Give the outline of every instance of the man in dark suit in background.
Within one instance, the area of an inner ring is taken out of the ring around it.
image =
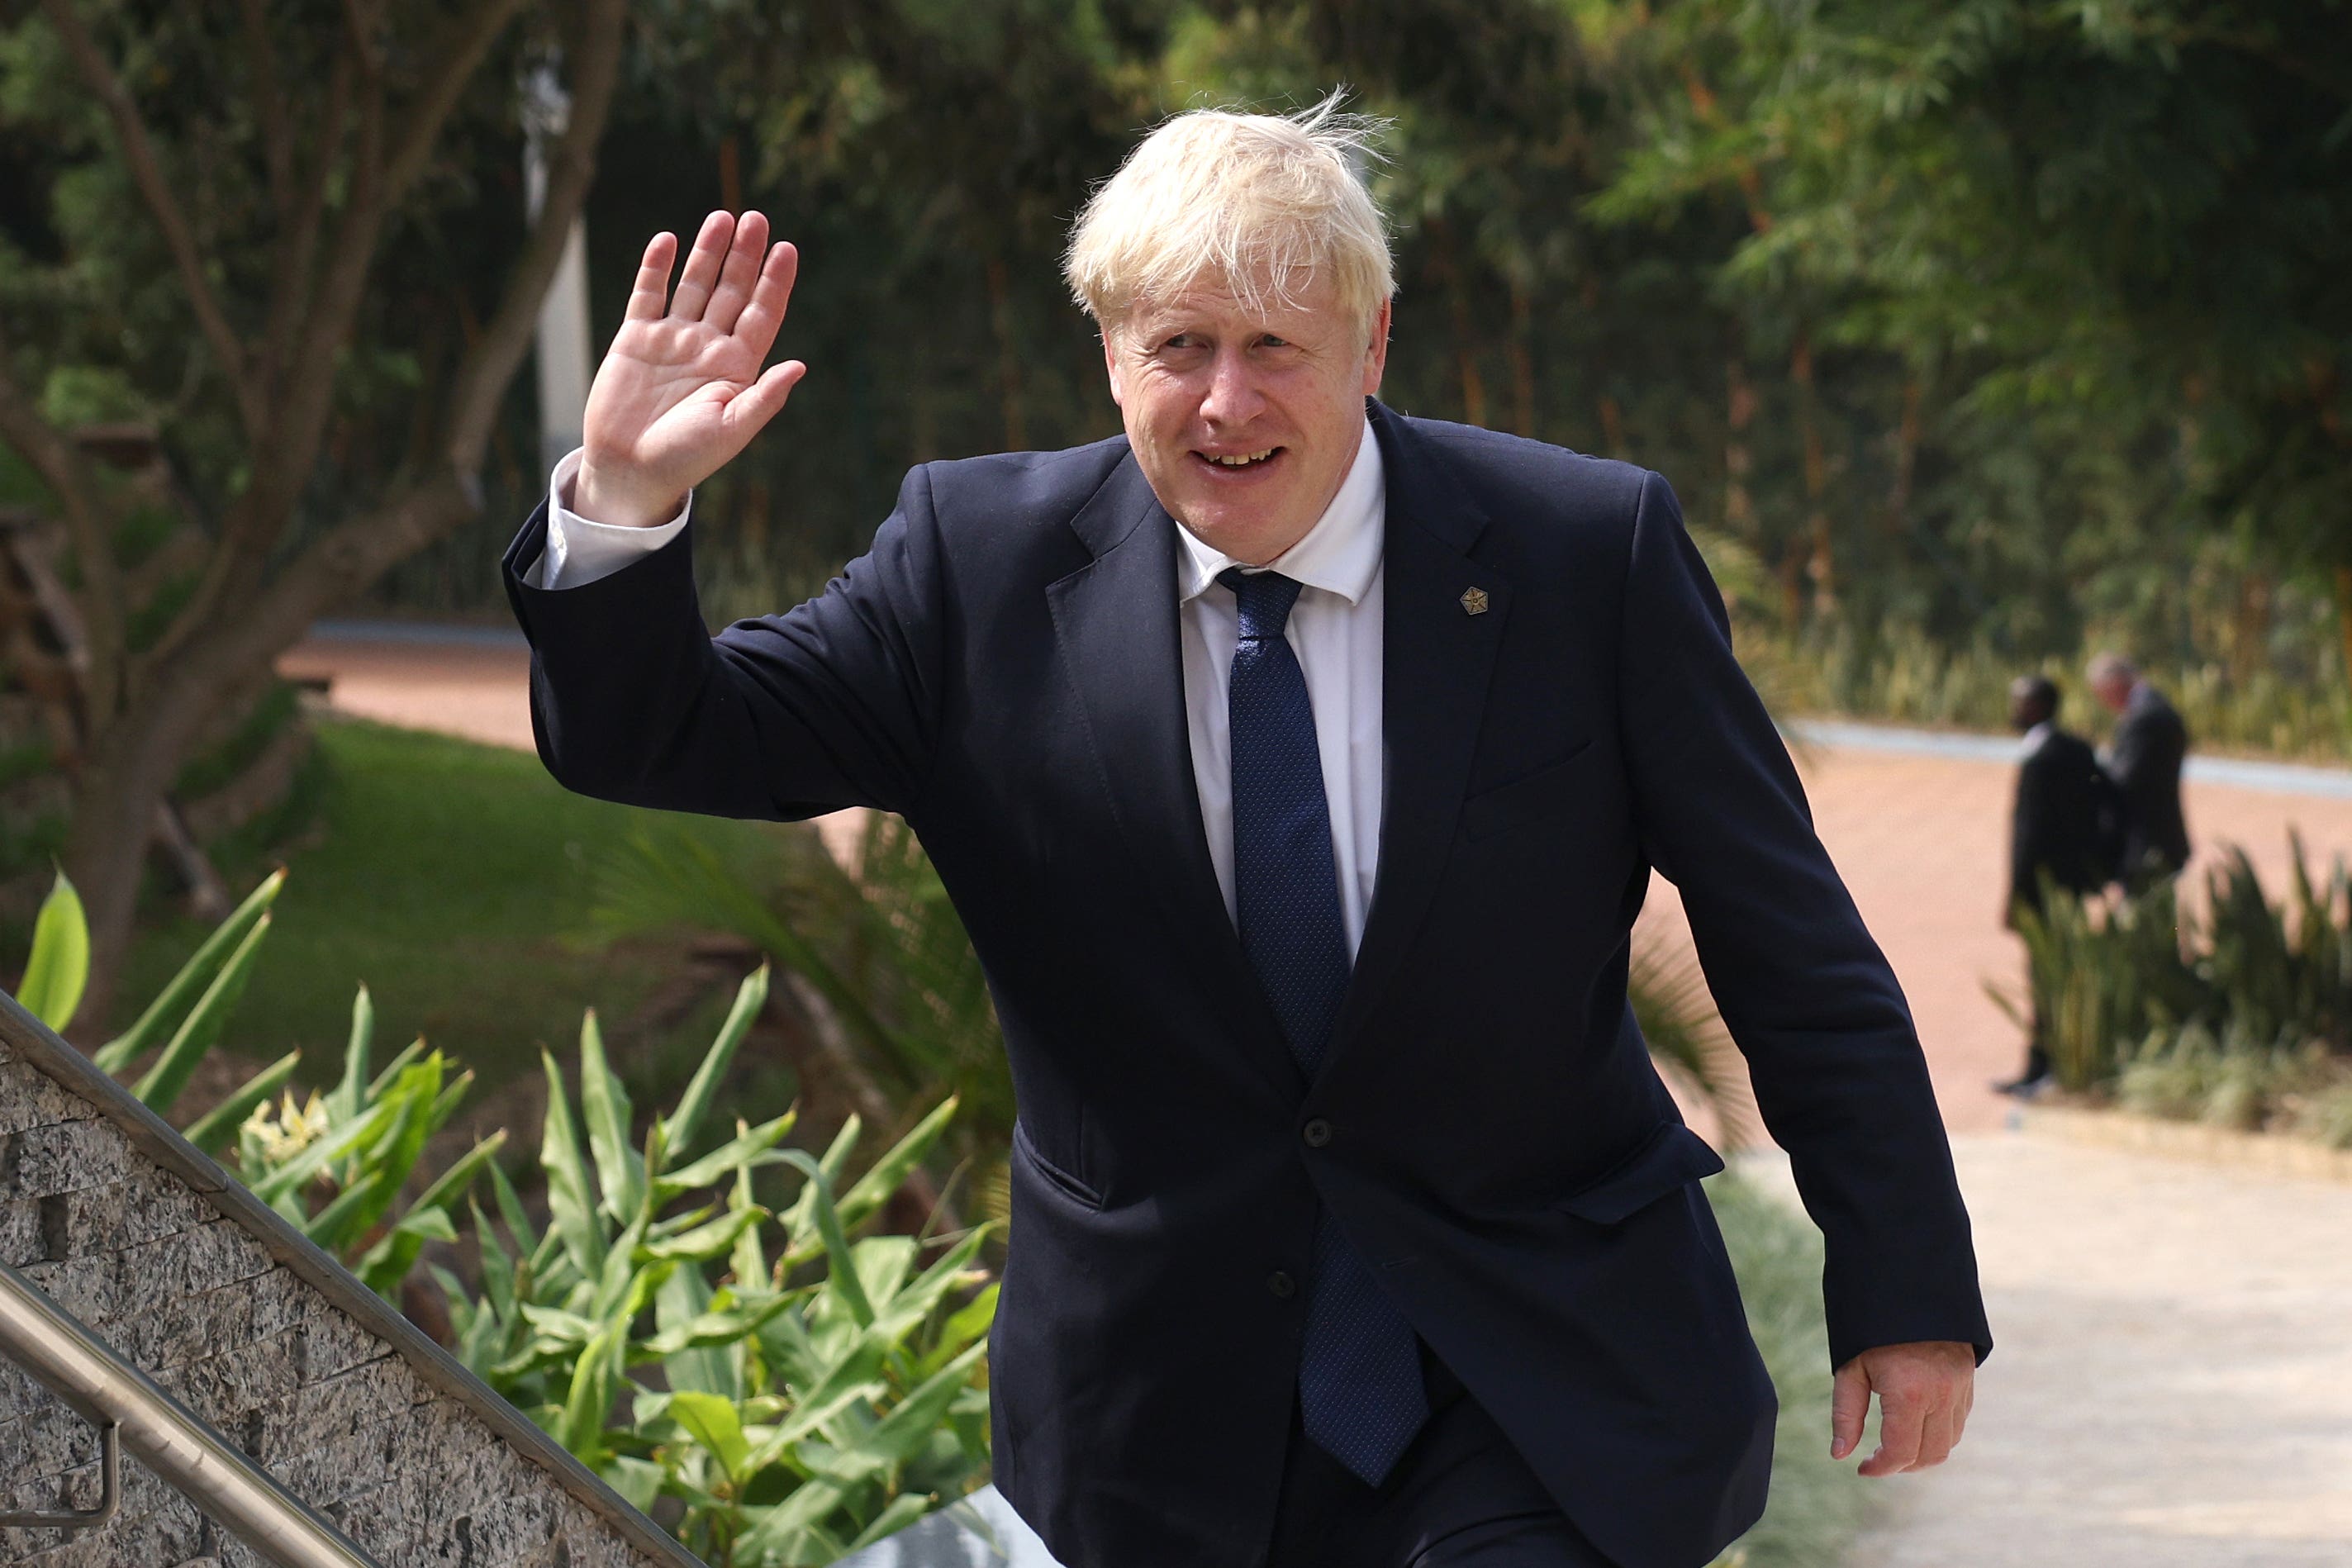
[[[2095,892],[2110,880],[2121,834],[2121,807],[2116,786],[2102,769],[2089,742],[2056,726],[2061,696],[2053,681],[2039,675],[2020,677],[2011,687],[2011,722],[2024,738],[2011,820],[2009,887],[2002,917],[2008,929],[2016,930],[2019,911],[2042,911],[2045,884],[2078,896]],[[2038,1089],[2051,1073],[2041,1017],[2036,1015],[2024,1070],[2018,1079],[1994,1086],[2003,1092],[2027,1096]]]
[[[2122,795],[2126,810],[2126,829],[2118,877],[2134,891],[2180,872],[2191,853],[2180,798],[2180,774],[2190,742],[2180,714],[2144,677],[2128,658],[2105,651],[2090,661],[2087,679],[2095,697],[2120,719],[2106,760],[2106,770]]]
[[[1356,168],[1363,132],[1324,107],[1289,119],[1196,111],[1162,125],[1087,204],[1066,270],[1100,333],[1124,436],[1072,449],[924,465],[866,554],[807,605],[708,635],[695,598],[689,494],[775,416],[804,366],[767,367],[797,261],[758,213],[710,215],[671,295],[675,237],[655,237],[589,400],[584,439],[507,556],[509,593],[533,646],[533,718],[543,759],[571,788],[645,805],[793,820],[854,804],[902,812],[930,854],[989,976],[1017,1093],[1010,1237],[991,1351],[995,1479],[1069,1568],[1699,1568],[1758,1517],[1766,1495],[1775,1406],[1700,1180],[1722,1162],[1680,1121],[1627,1007],[1628,937],[1655,866],[1677,884],[1717,1001],[1825,1244],[1833,1455],[1854,1452],[1874,1392],[1884,1419],[1868,1476],[1939,1464],[1960,1436],[1989,1336],[1949,1152],[1907,1005],[1817,837],[1788,753],[1732,655],[1723,605],[1659,476],[1379,404],[1394,283],[1383,223]]]

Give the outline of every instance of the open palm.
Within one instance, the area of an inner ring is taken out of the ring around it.
[[[685,494],[740,452],[782,406],[806,366],[793,360],[761,370],[784,316],[798,261],[790,243],[769,245],[765,216],[751,210],[739,220],[720,211],[706,218],[673,293],[667,286],[677,241],[667,231],[655,237],[646,249],[622,324],[596,374],[584,411],[584,457],[573,498],[574,510],[590,521],[643,527],[673,515]]]

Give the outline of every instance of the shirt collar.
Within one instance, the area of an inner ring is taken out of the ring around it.
[[[1368,592],[1381,565],[1386,480],[1379,445],[1366,419],[1358,453],[1331,503],[1307,533],[1267,566],[1307,586],[1334,593],[1353,605]],[[1178,564],[1179,604],[1187,603],[1207,590],[1222,572],[1238,563],[1234,558],[1202,542],[1180,523],[1175,531],[1180,543]]]
[[[2032,756],[2049,740],[2054,731],[2054,721],[2046,720],[2031,726],[2023,736],[2021,748],[2023,755]]]

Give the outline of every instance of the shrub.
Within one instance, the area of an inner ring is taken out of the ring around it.
[[[2076,897],[2046,886],[2042,911],[2020,910],[2018,924],[2028,949],[2030,997],[2060,1084],[2074,1092],[2112,1090],[2142,1109],[2247,1127],[2261,1125],[2285,1084],[2309,1074],[2309,1060],[2352,1052],[2352,870],[2339,856],[2324,881],[2313,880],[2301,838],[2294,836],[2287,900],[2273,905],[2242,847],[2207,874],[2203,916],[2186,913],[2172,882],[2161,882],[2136,897]],[[2022,1027],[2031,1022],[2027,1007],[1994,990],[1993,995]]]
[[[996,1289],[975,1266],[987,1227],[950,1237],[849,1237],[906,1183],[948,1127],[956,1101],[945,1101],[853,1183],[845,1175],[862,1132],[854,1117],[821,1159],[779,1146],[794,1121],[787,1111],[688,1161],[729,1062],[767,994],[765,968],[743,982],[733,1009],[674,1111],[651,1118],[641,1147],[631,1143],[632,1105],[605,1058],[593,1011],[581,1033],[577,1122],[561,1068],[546,1057],[549,1093],[541,1145],[551,1215],[545,1234],[536,1233],[503,1173],[491,1176],[499,1225],[471,1209],[482,1279],[479,1295],[443,1269],[461,1360],[717,1568],[774,1568],[824,1563],[892,1532],[987,1479],[988,1441],[984,1350]],[[798,1195],[780,1213],[755,1201],[755,1173],[772,1167],[797,1173]]]
[[[364,986],[356,994],[341,1079],[332,1089],[299,1105],[290,1090],[276,1110],[268,1102],[292,1078],[301,1053],[290,1052],[252,1076],[182,1131],[194,1145],[226,1161],[244,1183],[319,1246],[338,1257],[376,1292],[394,1301],[426,1241],[455,1239],[451,1211],[506,1141],[502,1131],[481,1140],[404,1205],[399,1199],[425,1156],[427,1142],[447,1121],[473,1081],[419,1039],[377,1071],[372,1070],[373,1008]],[[94,1065],[118,1078],[146,1063],[129,1092],[161,1116],[173,1111],[197,1068],[222,1037],[271,926],[270,909],[286,878],[282,870],[270,876],[218,927],[127,1031],[93,1052]],[[79,1006],[88,966],[88,935],[78,895],[61,873],[37,918],[18,1000],[54,1029],[67,1026]]]

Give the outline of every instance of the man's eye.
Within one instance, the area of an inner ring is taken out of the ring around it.
[[[1269,334],[1260,339],[1261,346],[1274,348],[1286,348],[1291,346],[1287,341],[1273,335]]]

